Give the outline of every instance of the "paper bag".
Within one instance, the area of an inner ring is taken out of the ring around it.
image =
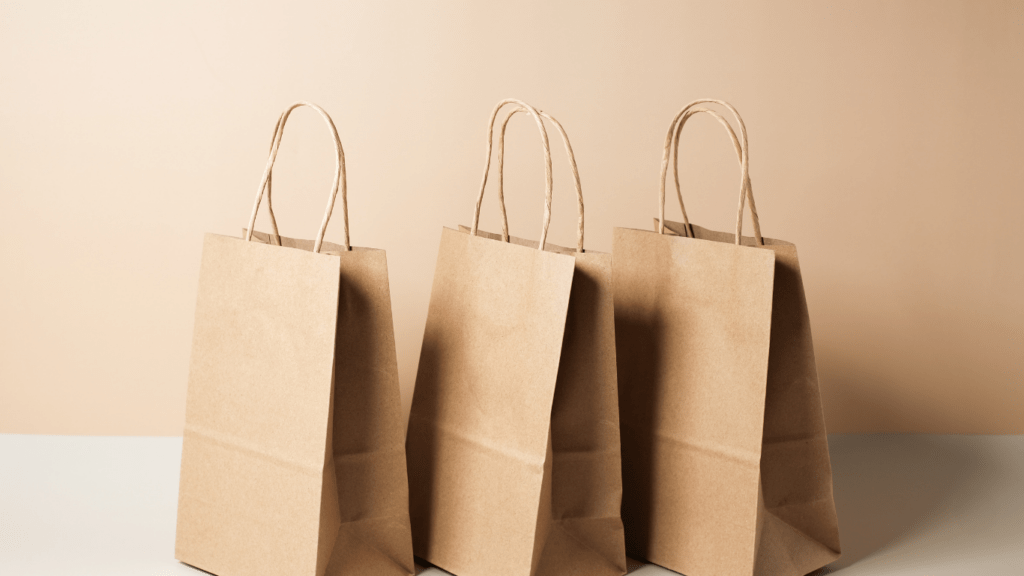
[[[489,125],[487,163],[471,229],[443,230],[407,437],[414,548],[418,557],[460,576],[505,576],[620,575],[625,573],[624,539],[620,517],[621,486],[610,256],[584,251],[582,198],[571,150],[562,128],[552,118],[518,101],[506,100],[495,109]],[[546,205],[541,241],[532,242],[508,236],[503,204],[503,235],[487,234],[476,229],[490,161],[492,126],[500,109],[512,102],[533,115],[540,129],[547,171]],[[542,117],[550,119],[562,134],[576,177],[580,213],[577,250],[556,247],[546,242],[551,196],[550,154]]]
[[[345,204],[344,155],[333,122],[320,107],[298,102],[279,119],[271,154],[244,239],[208,234],[204,240],[187,399],[175,555],[178,560],[220,576],[283,575],[412,574],[414,570],[407,503],[407,487],[397,369],[385,253],[381,250],[348,247],[347,217],[343,247],[322,241],[339,187]],[[251,232],[263,191],[267,189],[286,118],[296,106],[314,107],[331,128],[337,153],[336,176],[326,213],[315,241],[289,239],[274,235]]]
[[[684,108],[669,127],[662,170],[661,213],[656,232],[616,228],[613,240],[613,276],[623,460],[624,501],[622,513],[629,553],[690,576],[802,576],[838,558],[840,550],[827,443],[806,304],[795,247],[790,243],[761,237],[749,181],[745,125],[730,105],[741,131],[739,141],[726,120],[710,110],[695,107],[704,99]],[[665,178],[671,147],[676,160],[679,132],[690,115],[707,111],[728,128],[742,166],[739,211],[735,235],[664,221]],[[751,204],[756,237],[742,237],[742,213],[747,199]]]

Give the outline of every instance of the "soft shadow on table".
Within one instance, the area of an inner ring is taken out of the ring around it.
[[[429,570],[433,570],[429,574],[451,574],[433,565],[418,557],[415,557],[415,573],[417,576]]]
[[[193,571],[199,574],[204,575],[216,576],[215,574],[202,569],[180,561],[180,565]]]
[[[416,574],[417,576],[432,568],[433,570],[432,574],[450,574],[441,569],[433,566],[416,556],[415,561]],[[627,564],[628,574],[631,574],[644,567],[644,563],[628,557]]]
[[[839,519],[843,556],[836,562],[812,574],[854,576],[881,574],[1024,574],[1024,555],[1019,550],[1024,537],[1024,442],[1021,437],[896,434],[831,435],[829,439],[835,498]],[[675,574],[657,567],[630,563],[630,574],[637,576]],[[438,570],[427,574],[447,574]]]
[[[1012,488],[1021,475],[1019,469],[1005,466],[1006,460],[998,455],[1017,450],[998,437],[979,437],[971,444],[971,437],[906,434],[873,434],[869,435],[834,435],[830,437],[835,499],[839,518],[843,556],[836,562],[814,574],[846,573],[855,571],[843,569],[862,563],[915,563],[914,558],[965,557],[991,550],[1004,550],[1007,543],[1024,541],[1024,522],[1003,521],[1022,507]]]
[[[430,574],[441,574],[446,575],[451,573],[446,572],[439,568],[430,565],[420,558],[417,557],[415,565],[416,570],[415,574],[418,575],[422,574],[432,567],[433,570]],[[631,574],[647,565],[642,562],[629,558],[627,561],[627,573]]]

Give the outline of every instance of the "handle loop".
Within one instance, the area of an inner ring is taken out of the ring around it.
[[[754,203],[749,174],[748,142],[745,125],[737,110],[725,101],[710,99],[700,99],[692,102],[683,108],[672,121],[666,138],[662,164],[659,200],[659,233],[664,233],[665,188],[670,154],[674,169],[677,194],[683,214],[684,224],[689,234],[693,234],[683,203],[678,177],[678,143],[682,129],[688,119],[698,113],[706,113],[712,116],[723,125],[730,137],[739,158],[741,169],[740,194],[738,203],[735,242],[739,246],[742,236],[742,218],[747,199],[749,198],[755,237],[758,244],[763,245],[759,222]],[[740,129],[739,139],[727,120],[712,110],[695,107],[704,103],[715,103],[723,106],[731,111]]]
[[[584,201],[578,169],[569,139],[562,125],[554,118],[544,111],[539,111],[541,117],[548,120],[554,125],[561,136],[573,174],[577,198],[578,210],[577,252],[584,253]],[[501,126],[498,143],[498,196],[502,219],[502,238],[507,243],[509,238],[506,207],[504,202],[503,187],[504,142],[507,125],[511,119],[516,113],[527,112],[526,108],[516,108],[507,115]]]
[[[284,127],[291,113],[297,108],[305,106],[314,109],[324,120],[331,132],[334,140],[336,155],[335,177],[325,213],[314,244],[313,252],[319,254],[327,226],[340,188],[341,196],[345,250],[350,250],[347,205],[347,184],[344,151],[335,125],[327,112],[317,105],[303,101],[293,104],[282,113],[277,123],[268,161],[263,174],[247,229],[246,241],[250,241],[259,207],[266,189],[273,230],[279,242],[279,235],[276,219],[273,215],[270,199],[271,175],[283,135]]]
[[[539,249],[544,251],[551,215],[552,183],[551,153],[547,133],[540,114],[535,108],[520,100],[509,98],[499,102],[492,112],[488,127],[486,157],[485,167],[472,221],[471,234],[476,236],[478,231],[478,225],[491,159],[493,134],[495,120],[499,112],[505,105],[514,104],[530,113],[534,118],[540,133],[543,148],[546,180],[545,201],[541,235],[539,243]],[[503,237],[507,242],[507,222],[505,223]]]
[[[678,157],[679,140],[686,121],[692,116],[698,113],[707,113],[717,120],[725,129],[730,137],[739,160],[742,158],[742,147],[733,129],[726,119],[713,110],[702,108],[693,108],[684,115],[676,126],[674,137],[672,153],[672,161],[676,191],[683,215],[685,230],[688,236],[694,237],[692,226],[688,220],[681,194],[681,188],[679,180]],[[760,229],[751,183],[748,176],[745,183],[745,200],[749,200],[756,242],[760,245],[764,244]],[[740,212],[742,213],[743,207],[741,198]]]

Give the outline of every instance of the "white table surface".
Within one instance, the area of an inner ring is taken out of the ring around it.
[[[830,440],[844,557],[817,574],[866,575],[1024,575],[1024,436],[850,435],[833,435]],[[206,574],[176,562],[173,557],[177,489],[181,439],[152,437],[83,437],[0,435],[0,575],[38,576],[49,575],[157,576]],[[643,566],[631,573],[638,576],[675,574],[655,566]],[[421,570],[422,576],[445,574],[435,568]]]

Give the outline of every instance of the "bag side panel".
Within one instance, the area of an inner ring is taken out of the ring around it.
[[[547,447],[544,465],[541,489],[537,515],[533,555],[530,574],[537,575],[550,544],[549,536],[553,528],[552,511],[552,481],[553,453],[550,432]]]
[[[337,491],[342,528],[339,533],[327,574],[332,576],[354,574],[409,575],[415,572],[408,509],[408,486],[403,425],[386,255],[383,250],[355,248],[341,254],[341,281],[336,352],[333,446],[333,463],[338,481]]]
[[[559,531],[566,534],[551,536],[539,574],[557,576],[576,573],[597,576],[618,576],[626,572],[625,542],[621,518],[622,485],[613,300],[611,281],[611,254],[586,252],[577,255],[561,362],[552,411],[553,467],[553,517]]]
[[[762,461],[761,466],[764,502],[769,521],[780,525],[777,530],[787,536],[777,540],[789,544],[785,555],[791,559],[793,575],[801,576],[837,559],[840,553],[839,532],[832,487],[832,477],[824,418],[818,382],[807,307],[796,249],[793,245],[769,245],[776,254],[776,267],[772,327],[772,340],[769,363]]]

